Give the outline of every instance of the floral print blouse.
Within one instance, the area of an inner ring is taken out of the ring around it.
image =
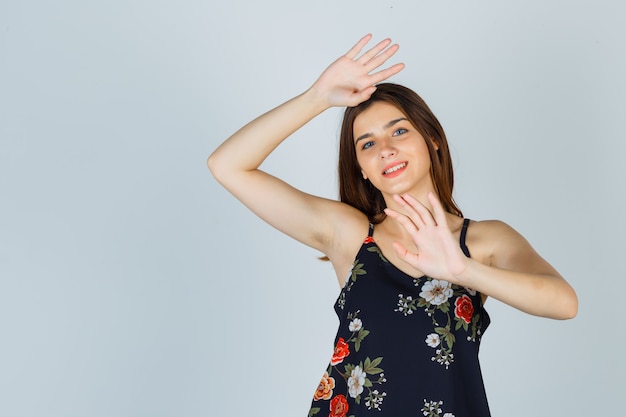
[[[469,288],[461,287],[442,280],[426,276],[414,278],[404,273],[387,260],[373,238],[374,227],[370,224],[370,231],[355,259],[353,267],[334,306],[340,322],[332,358],[315,392],[308,416],[329,417],[407,417],[414,416],[437,417],[490,417],[478,357],[481,337],[490,322],[489,317],[483,307],[480,294]],[[469,256],[465,241],[465,234],[470,220],[465,218],[461,235],[461,249]]]

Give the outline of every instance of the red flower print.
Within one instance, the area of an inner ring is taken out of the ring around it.
[[[374,241],[373,237],[369,236],[364,240],[364,244],[366,244],[374,242]]]
[[[346,417],[349,407],[345,395],[339,394],[331,399],[330,404],[330,410],[329,417]]]
[[[337,343],[332,356],[331,361],[331,365],[336,365],[342,362],[344,358],[348,356],[350,353],[349,347],[343,338],[340,337]]]
[[[455,313],[456,317],[463,319],[466,323],[470,323],[474,312],[474,308],[471,299],[466,295],[457,298],[455,302]]]

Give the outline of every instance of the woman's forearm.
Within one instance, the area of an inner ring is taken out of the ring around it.
[[[323,111],[328,107],[312,88],[260,116],[240,129],[217,148],[210,156],[207,163],[214,176],[219,179],[233,173],[257,169],[272,151],[283,141],[293,133]]]
[[[485,265],[474,260],[470,260],[467,268],[463,275],[463,281],[467,286],[488,296],[499,300],[529,314],[556,319],[571,319],[577,314],[578,303],[576,293],[568,283],[558,275],[544,274],[536,274],[506,270]]]

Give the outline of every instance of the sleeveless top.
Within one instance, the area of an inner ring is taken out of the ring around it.
[[[315,392],[308,416],[331,417],[412,417],[490,417],[478,356],[481,337],[491,320],[483,307],[480,292],[427,276],[415,278],[403,272],[387,260],[373,238],[374,226],[370,224],[369,232],[355,259],[353,266],[334,306],[340,323],[331,360]],[[464,219],[460,241],[461,248],[466,256],[470,256],[465,240],[469,219]]]

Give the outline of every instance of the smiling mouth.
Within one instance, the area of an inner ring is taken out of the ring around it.
[[[407,166],[407,162],[403,162],[403,163],[396,165],[384,171],[383,170],[383,175],[387,175],[397,171]]]

